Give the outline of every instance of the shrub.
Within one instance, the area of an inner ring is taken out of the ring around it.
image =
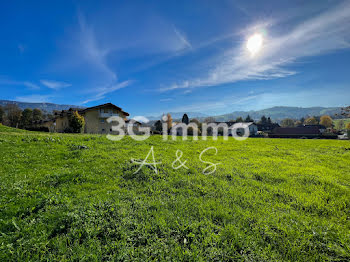
[[[69,125],[72,132],[75,133],[82,133],[84,129],[85,124],[85,120],[83,116],[81,116],[76,110],[70,117],[69,121]]]

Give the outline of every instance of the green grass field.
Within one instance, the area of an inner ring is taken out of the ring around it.
[[[242,142],[234,140],[202,141],[163,141],[159,135],[142,142],[137,142],[128,137],[118,142],[108,141],[105,136],[93,135],[50,134],[22,131],[0,126],[0,261],[162,261],[166,260],[179,261],[350,261],[350,142],[330,140],[251,139]],[[130,158],[144,159],[153,145],[156,161],[160,161],[157,174],[150,168],[144,166],[138,174],[134,174],[136,167],[131,163]],[[200,152],[211,145],[219,149],[216,156],[214,150],[205,153],[202,158],[213,163],[221,162],[215,174],[205,175],[201,172],[207,165],[199,161]],[[171,169],[177,148],[183,151],[182,160],[189,160],[186,164],[190,169]]]

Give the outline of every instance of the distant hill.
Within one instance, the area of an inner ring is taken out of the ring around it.
[[[189,118],[204,118],[210,116],[203,113],[197,112],[168,112],[164,114],[170,113],[172,117],[172,119],[182,119],[182,118],[185,113],[187,114]],[[148,116],[146,117],[150,120],[160,120],[162,116],[161,115],[159,116]]]
[[[216,121],[225,121],[234,120],[239,117],[247,117],[248,115],[255,120],[259,120],[264,114],[266,117],[270,117],[275,121],[280,121],[285,118],[299,119],[303,117],[314,116],[328,115],[333,116],[341,111],[340,107],[312,107],[308,108],[296,107],[291,107],[277,106],[275,107],[253,111],[237,111],[230,113],[221,115],[213,116]],[[206,118],[210,116],[202,113],[194,112],[187,112],[189,118],[196,118],[202,121]],[[185,112],[170,112],[174,120],[182,119],[182,117]],[[153,117],[155,116],[149,116],[148,119],[153,120],[159,120],[162,116]]]
[[[275,121],[279,121],[285,118],[299,119],[303,117],[311,116],[315,116],[328,115],[333,116],[341,111],[340,107],[312,107],[308,108],[296,107],[291,107],[278,106],[274,107],[261,110],[252,111],[237,111],[230,113],[221,115],[213,116],[216,121],[225,121],[234,120],[239,117],[245,118],[248,114],[255,120],[259,120],[264,114],[266,117],[270,117]],[[73,105],[63,105],[51,103],[33,103],[23,102],[4,100],[0,100],[0,105],[4,106],[9,103],[13,103],[18,105],[22,110],[26,108],[32,108],[30,109],[38,108],[42,110],[47,113],[50,113],[54,110],[66,110],[72,107],[75,108],[84,108],[84,107]],[[192,118],[196,118],[200,120],[204,120],[205,118],[211,116],[200,112],[169,112],[174,120],[181,120],[183,115],[183,114],[187,113],[190,119]],[[147,116],[148,119],[152,121],[161,119],[161,115],[159,116]]]
[[[279,121],[285,118],[299,119],[303,117],[311,116],[315,116],[328,115],[333,116],[341,111],[340,107],[312,107],[308,108],[294,107],[286,107],[278,106],[270,108],[261,110],[253,111],[237,111],[227,114],[215,116],[214,117],[216,121],[225,121],[234,120],[238,117],[242,117],[245,118],[249,114],[252,119],[256,120],[260,119],[264,114],[266,117],[270,117],[275,121]]]
[[[72,107],[75,108],[85,108],[83,107],[72,105],[63,105],[51,103],[33,103],[23,102],[4,100],[0,100],[0,106],[4,106],[7,104],[15,104],[20,108],[23,110],[27,108],[33,109],[38,108],[47,113],[51,113],[53,110],[57,110],[61,111],[62,110],[66,110]]]

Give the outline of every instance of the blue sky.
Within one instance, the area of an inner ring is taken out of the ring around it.
[[[200,112],[208,114],[221,114],[239,110],[254,110],[277,106],[344,106],[350,103],[350,1],[301,1],[242,1],[220,0],[134,1],[8,1],[1,4],[0,13],[0,81],[1,99],[91,106],[111,101],[133,115],[158,115],[164,112]],[[246,48],[247,39],[256,33],[263,37],[263,44],[258,53],[253,56]]]

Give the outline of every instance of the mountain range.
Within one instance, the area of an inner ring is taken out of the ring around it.
[[[84,107],[72,105],[63,105],[51,103],[34,103],[24,102],[5,100],[0,100],[0,106],[5,106],[8,104],[15,104],[20,108],[23,110],[27,108],[33,109],[37,108],[42,110],[43,112],[47,113],[51,113],[55,110],[61,111],[62,110],[66,110],[70,108],[84,108]]]
[[[278,106],[274,107],[260,110],[242,111],[237,111],[230,113],[221,115],[213,116],[216,121],[227,121],[234,120],[239,117],[245,118],[249,115],[253,120],[259,120],[263,115],[267,117],[271,117],[272,121],[279,121],[285,118],[299,119],[303,117],[314,116],[328,115],[333,116],[341,111],[341,107],[311,107],[307,108],[297,107]],[[13,103],[18,105],[22,110],[26,108],[32,108],[30,109],[38,108],[47,113],[50,113],[54,110],[66,110],[72,107],[75,108],[84,108],[84,107],[72,105],[63,105],[51,103],[33,103],[23,102],[4,100],[0,100],[0,106],[5,106],[6,104]],[[200,120],[203,120],[210,115],[199,112],[170,112],[174,120],[180,120],[185,113],[191,118],[196,118]],[[161,116],[146,116],[150,120],[157,120],[161,119]]]
[[[319,116],[326,115],[333,116],[341,112],[341,107],[308,107],[310,108],[295,107],[278,106],[270,108],[254,111],[237,111],[227,114],[215,116],[215,121],[225,121],[234,120],[238,117],[241,117],[245,118],[249,115],[252,119],[257,120],[264,116],[269,117],[275,121],[279,121],[285,118],[299,119],[304,117],[305,118],[309,116]]]
[[[270,117],[274,121],[280,121],[285,118],[299,119],[304,117],[305,118],[309,116],[315,116],[328,115],[333,116],[341,111],[341,107],[311,107],[309,108],[295,107],[277,106],[275,107],[253,111],[236,111],[231,113],[220,115],[212,116],[216,121],[221,122],[235,120],[239,117],[245,118],[249,115],[253,120],[259,120],[263,116]],[[208,115],[202,113],[192,112],[186,112],[189,118],[196,118],[202,122]],[[174,113],[170,112],[174,120],[181,120],[183,115],[185,112],[178,112]],[[152,116],[147,118],[151,120],[157,120],[161,119],[161,116],[156,117]]]

